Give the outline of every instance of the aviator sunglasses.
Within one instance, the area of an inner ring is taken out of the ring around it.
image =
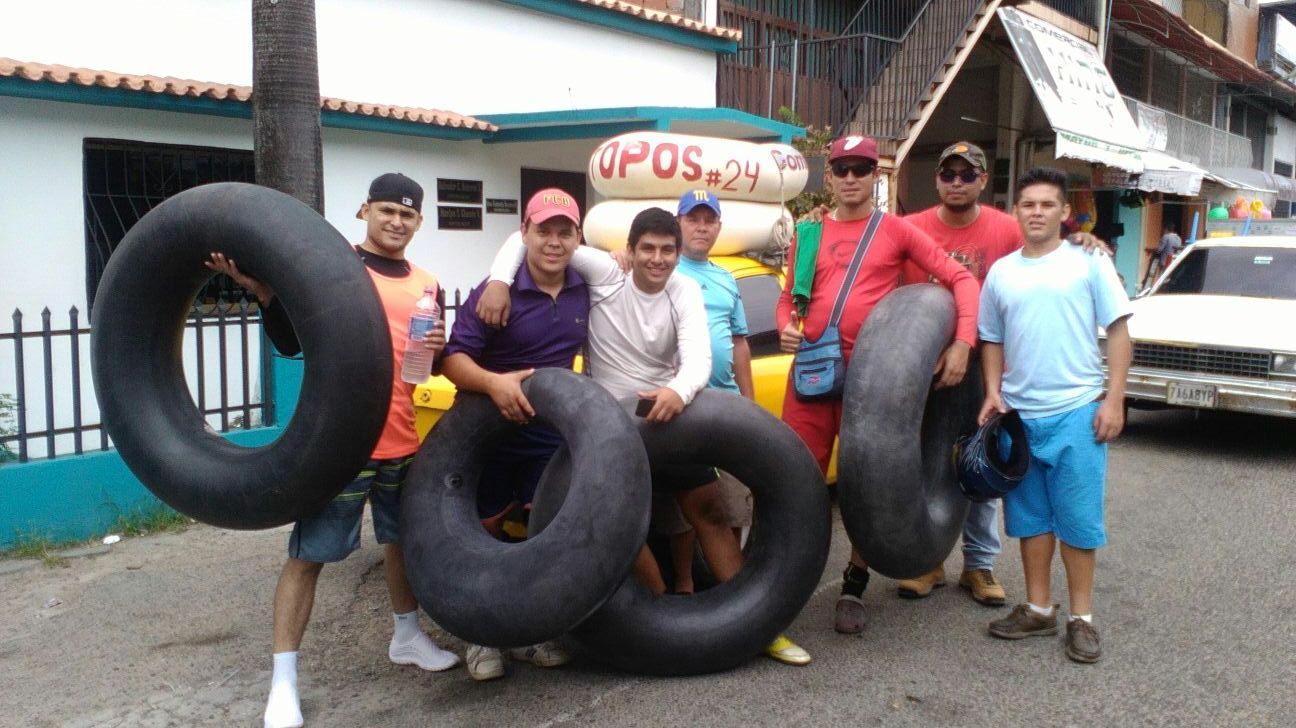
[[[845,178],[849,172],[858,178],[862,178],[872,174],[877,167],[876,162],[862,162],[850,164],[841,162],[834,162],[831,166],[832,173],[835,177]]]
[[[972,168],[966,169],[961,172],[957,172],[951,169],[946,168],[942,168],[937,175],[940,180],[947,183],[952,183],[957,179],[961,180],[964,184],[970,184],[976,181],[981,173],[977,170]]]

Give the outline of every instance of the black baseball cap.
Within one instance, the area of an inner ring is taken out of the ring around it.
[[[367,203],[382,202],[391,202],[409,207],[421,213],[421,208],[424,195],[423,188],[416,182],[410,178],[400,173],[386,173],[374,179],[369,188]]]

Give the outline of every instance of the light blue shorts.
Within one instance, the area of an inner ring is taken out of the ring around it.
[[[1096,442],[1093,421],[1100,403],[1093,402],[1060,414],[1042,418],[1023,420],[1030,445],[1031,457],[1028,473],[1019,486],[1004,496],[1005,530],[1010,537],[1022,538],[1051,533],[1064,543],[1075,548],[1092,549],[1105,545],[1104,504],[1107,446]]]

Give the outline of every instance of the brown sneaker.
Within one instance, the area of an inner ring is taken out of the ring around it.
[[[1066,654],[1071,660],[1082,663],[1095,663],[1101,658],[1101,648],[1099,634],[1093,625],[1081,619],[1073,618],[1068,621],[1066,628],[1066,636],[1065,640]]]
[[[993,636],[1004,639],[1019,639],[1032,636],[1048,636],[1057,634],[1057,614],[1059,605],[1055,604],[1053,608],[1053,614],[1047,617],[1041,616],[1032,611],[1028,604],[1018,604],[1007,617],[991,622],[989,626],[989,633]]]
[[[943,564],[930,572],[915,578],[902,580],[897,583],[898,593],[900,597],[908,599],[918,599],[930,596],[934,588],[946,586]]]
[[[861,633],[865,625],[865,611],[861,599],[847,594],[841,594],[836,603],[835,610],[834,629],[838,632],[844,634],[856,634]]]
[[[979,603],[988,606],[1004,606],[1006,599],[1006,592],[991,570],[985,569],[965,570],[960,574],[959,586],[969,591],[972,598]]]

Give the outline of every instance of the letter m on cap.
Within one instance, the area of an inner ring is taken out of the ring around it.
[[[700,201],[704,201],[708,199],[708,193],[704,190],[694,190],[692,194],[695,200]]]

